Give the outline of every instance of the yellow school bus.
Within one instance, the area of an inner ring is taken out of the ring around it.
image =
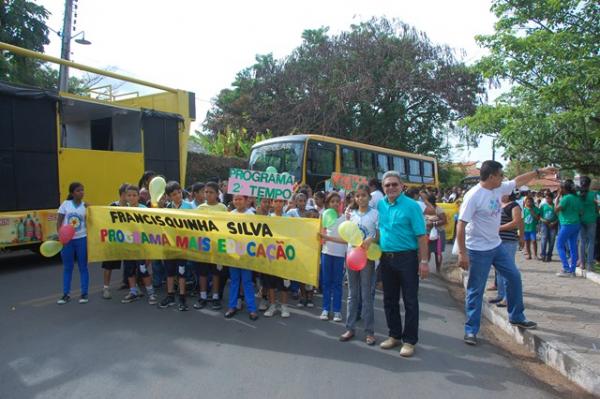
[[[191,122],[195,119],[195,93],[171,88],[45,55],[0,42],[0,49],[19,55],[44,60],[146,87],[157,92],[149,95],[140,95],[136,92],[123,96],[110,94],[96,95],[91,92],[83,96],[0,82],[0,172],[3,188],[0,192],[0,249],[35,244],[56,232],[56,211],[60,203],[67,197],[69,184],[74,181],[81,182],[85,188],[85,200],[88,204],[105,205],[117,199],[119,186],[123,183],[137,184],[144,170],[152,170],[170,180],[177,180],[184,184],[186,166],[187,144]]]
[[[407,186],[438,186],[438,173],[436,159],[431,157],[321,135],[306,134],[302,135],[281,136],[256,143],[252,148],[249,163],[249,168],[255,170],[264,170],[271,165],[281,172],[287,172],[293,175],[297,182],[309,184],[314,190],[323,190],[326,180],[330,179],[333,172],[364,176],[369,179],[375,177],[380,180],[385,172],[392,170],[399,172]]]

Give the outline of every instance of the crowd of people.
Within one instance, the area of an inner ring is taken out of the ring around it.
[[[111,285],[112,271],[122,269],[122,282],[127,292],[120,301],[126,305],[145,297],[148,303],[163,309],[175,306],[181,311],[188,311],[188,296],[195,295],[193,309],[222,310],[226,280],[230,281],[224,316],[231,319],[246,306],[250,320],[256,321],[261,311],[264,317],[290,317],[291,301],[298,307],[315,308],[314,294],[322,293],[320,319],[341,322],[344,280],[348,285],[345,329],[339,340],[345,342],[355,337],[357,321],[363,320],[365,344],[376,344],[374,325],[374,299],[377,285],[381,284],[389,337],[379,345],[385,350],[400,346],[400,355],[412,357],[418,340],[419,311],[418,294],[419,279],[428,277],[431,254],[439,271],[446,242],[445,227],[450,222],[438,202],[459,201],[463,195],[457,227],[460,265],[466,268],[471,264],[466,310],[467,316],[465,342],[473,345],[478,329],[483,288],[491,265],[495,266],[499,276],[499,294],[505,295],[512,322],[524,328],[536,327],[524,317],[520,276],[515,264],[513,247],[508,251],[504,241],[509,240],[500,225],[500,211],[505,208],[518,221],[509,226],[527,236],[527,229],[518,228],[519,219],[513,212],[518,206],[503,205],[514,200],[514,190],[542,172],[533,172],[504,183],[500,164],[487,161],[482,167],[482,182],[466,194],[459,191],[445,192],[423,188],[405,188],[400,175],[393,171],[384,173],[381,186],[376,178],[352,191],[313,192],[308,185],[299,186],[290,201],[263,199],[227,194],[227,182],[195,183],[186,190],[173,180],[167,183],[164,196],[158,201],[158,207],[203,212],[227,212],[276,217],[320,218],[326,209],[334,209],[339,216],[333,225],[321,229],[321,257],[318,287],[253,272],[247,269],[180,259],[158,260],[147,259],[103,262],[103,299],[112,299]],[[81,291],[79,303],[88,303],[89,274],[87,269],[86,210],[83,185],[75,182],[69,186],[69,196],[58,209],[58,229],[66,223],[75,227],[75,237],[63,247],[61,254],[64,263],[63,293],[57,304],[70,302],[71,283],[75,258],[79,267]],[[380,244],[382,255],[379,261],[369,261],[360,272],[348,269],[344,258],[351,247],[339,236],[338,227],[345,219],[355,222],[363,233],[362,247],[366,250],[373,243]],[[558,235],[559,254],[566,259],[565,244],[570,250],[572,264],[577,263],[576,246],[572,241],[571,215],[581,209],[572,210],[572,203],[582,200],[565,181],[565,188],[557,202],[547,203],[558,216],[561,231]],[[118,188],[118,197],[111,206],[150,207],[149,184],[155,173],[147,171],[136,185],[125,183]],[[526,199],[523,215],[526,225],[529,216],[547,226],[546,231],[554,227],[548,208]],[[551,258],[551,233],[542,244],[542,257]],[[400,298],[404,304],[404,324],[400,312]],[[536,254],[537,246],[531,241],[528,248]],[[158,292],[164,292],[164,297],[159,299]]]

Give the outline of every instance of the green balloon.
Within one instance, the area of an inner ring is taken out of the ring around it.
[[[269,173],[277,173],[277,169],[275,167],[271,166],[270,166],[266,168],[266,172]]]
[[[335,209],[331,208],[329,208],[324,211],[322,215],[322,221],[323,227],[328,228],[334,225],[338,217],[338,215]]]

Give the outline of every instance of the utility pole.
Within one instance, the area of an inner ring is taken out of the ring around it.
[[[496,159],[496,155],[495,157],[496,153],[495,140],[494,138],[492,141],[492,160],[495,161]]]
[[[70,60],[70,44],[72,37],[71,33],[72,29],[73,0],[65,0],[65,10],[63,28],[61,34],[62,41],[61,54],[61,59]],[[68,92],[68,66],[60,64],[59,73],[59,91]]]

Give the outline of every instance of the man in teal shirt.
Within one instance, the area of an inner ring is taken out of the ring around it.
[[[419,310],[418,297],[419,273],[422,279],[428,276],[428,254],[426,230],[424,217],[420,206],[413,200],[402,194],[403,186],[400,175],[393,170],[385,173],[382,179],[385,197],[378,202],[377,207],[379,215],[380,245],[383,253],[381,259],[381,272],[384,294],[384,307],[389,333],[389,338],[380,344],[382,349],[390,349],[402,344],[400,355],[406,357],[412,356],[418,339]],[[405,310],[405,323],[403,329],[399,303],[401,292]]]

